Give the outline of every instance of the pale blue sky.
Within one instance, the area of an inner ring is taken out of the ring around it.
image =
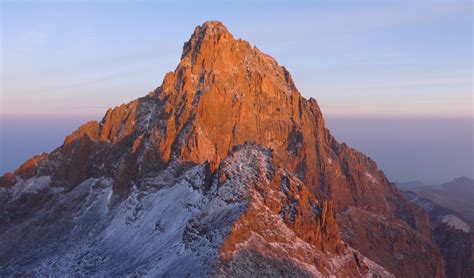
[[[2,1],[1,5],[2,41],[2,84],[1,113],[19,115],[55,114],[98,117],[108,108],[144,95],[159,85],[165,73],[174,69],[178,62],[183,44],[189,37],[195,26],[207,20],[216,19],[222,21],[236,37],[244,38],[275,58],[291,72],[299,89],[304,96],[317,98],[326,115],[425,116],[472,116],[472,1],[263,1],[253,4],[248,1],[180,1]]]

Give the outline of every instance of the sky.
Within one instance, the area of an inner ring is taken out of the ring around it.
[[[235,36],[243,38],[272,56],[290,71],[299,90],[305,97],[313,97],[318,101],[330,127],[336,135],[371,155],[389,169],[384,169],[392,179],[402,180],[423,179],[431,181],[451,178],[459,174],[472,176],[473,86],[472,23],[473,13],[471,1],[403,1],[118,1],[15,1],[1,0],[1,61],[0,136],[1,142],[0,173],[17,167],[19,163],[37,152],[50,151],[61,143],[64,136],[85,120],[100,119],[107,109],[142,96],[159,86],[166,72],[174,70],[179,60],[184,42],[188,40],[195,27],[207,20],[221,20]],[[402,140],[388,140],[383,136],[368,136],[372,134],[390,134],[395,130],[408,138],[413,137],[412,144],[432,146],[416,156],[425,158],[411,164],[395,154],[376,150],[406,148]],[[418,165],[432,165],[433,155],[437,158],[456,159],[463,171],[446,171],[454,167],[452,161],[439,162],[432,171],[432,177]],[[365,125],[365,133],[350,126]]]

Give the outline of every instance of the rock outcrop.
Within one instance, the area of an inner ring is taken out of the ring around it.
[[[174,72],[167,73],[161,86],[146,96],[108,111],[101,122],[88,122],[66,138],[63,145],[52,152],[34,158],[1,179],[2,221],[0,231],[0,265],[4,274],[24,273],[29,274],[60,273],[136,275],[146,274],[183,276],[189,273],[215,276],[258,274],[280,276],[357,276],[444,277],[444,263],[439,251],[434,244],[426,212],[407,201],[371,159],[344,144],[339,144],[325,127],[323,117],[316,100],[306,99],[298,92],[289,72],[272,58],[243,40],[234,38],[221,23],[211,21],[197,27],[184,47],[181,59]],[[69,254],[70,261],[63,261],[62,254]]]

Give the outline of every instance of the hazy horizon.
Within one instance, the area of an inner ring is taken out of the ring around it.
[[[354,117],[325,115],[326,126],[340,143],[344,142],[375,160],[380,168],[392,182],[422,181],[428,184],[437,184],[446,182],[458,177],[465,176],[474,179],[473,168],[474,148],[472,144],[474,119],[469,117],[459,118],[387,117]],[[55,116],[4,116],[0,123],[0,143],[1,147],[0,176],[8,171],[12,171],[34,155],[44,152],[49,152],[62,145],[64,137],[88,120],[101,120],[100,116],[88,115],[59,117]]]
[[[347,143],[374,158],[392,181],[408,181],[443,182],[462,175],[472,176],[473,163],[472,32],[472,1],[454,1],[340,2],[272,1],[259,3],[206,1],[197,6],[186,0],[178,3],[164,1],[132,3],[120,2],[1,1],[2,27],[2,86],[0,110],[2,149],[0,163],[0,172],[11,171],[31,156],[61,145],[64,137],[86,120],[100,119],[107,109],[145,95],[160,85],[166,72],[174,70],[179,60],[183,46],[196,26],[208,20],[221,20],[234,36],[246,40],[274,58],[290,71],[297,87],[303,96],[316,98],[324,113],[328,126],[339,140]]]

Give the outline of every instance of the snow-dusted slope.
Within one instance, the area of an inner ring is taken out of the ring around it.
[[[265,258],[260,261],[263,273],[278,274],[277,267],[272,267],[280,257],[265,253],[264,249],[287,253],[310,252],[313,260],[318,257],[323,267],[293,258],[284,262],[284,268],[308,276],[320,276],[324,273],[335,274],[346,269],[357,255],[364,267],[356,271],[362,275],[368,275],[373,272],[389,275],[383,269],[354,250],[348,249],[339,255],[323,252],[317,246],[300,238],[292,227],[286,225],[283,214],[274,214],[265,203],[264,197],[277,198],[276,202],[284,201],[287,197],[283,191],[273,192],[268,183],[272,183],[276,172],[285,170],[277,168],[273,163],[270,150],[253,145],[247,145],[240,148],[222,162],[217,174],[211,176],[207,164],[185,165],[173,164],[161,172],[143,179],[135,184],[129,197],[124,200],[113,200],[112,180],[104,178],[90,178],[69,191],[50,183],[49,177],[39,177],[19,182],[10,189],[2,189],[2,198],[9,200],[0,207],[6,217],[1,219],[0,242],[0,276],[19,274],[39,276],[69,276],[73,274],[91,276],[121,276],[126,275],[183,277],[189,274],[193,276],[222,275],[245,273],[241,259],[226,261],[225,256],[247,251],[254,256]],[[279,234],[271,237],[257,228],[250,229],[250,237],[236,243],[237,249],[226,252],[222,247],[232,228],[238,230],[239,220],[249,211],[249,207],[264,208],[262,218],[266,221],[276,221],[278,227],[272,233]]]
[[[153,177],[148,177],[142,184],[135,186],[127,199],[117,204],[111,203],[112,187],[111,180],[102,178],[87,180],[68,192],[45,184],[49,177],[34,178],[18,184],[1,194],[9,195],[11,201],[2,205],[2,209],[9,212],[7,219],[2,219],[1,242],[0,240],[1,275],[23,274],[46,275],[53,273],[59,276],[77,274],[102,276],[109,275],[139,274],[184,276],[188,273],[199,274],[209,273],[214,259],[218,253],[218,246],[230,224],[232,219],[222,219],[215,227],[215,236],[212,241],[190,247],[188,243],[193,239],[193,231],[189,228],[194,218],[204,211],[212,209],[212,217],[218,220],[221,214],[239,215],[238,211],[242,210],[244,203],[229,204],[214,202],[203,192],[206,175],[204,165],[195,165],[175,177],[178,166],[174,165]],[[31,184],[38,188],[42,181],[43,191],[19,190],[26,184]],[[41,205],[38,211],[28,211],[33,203]]]

